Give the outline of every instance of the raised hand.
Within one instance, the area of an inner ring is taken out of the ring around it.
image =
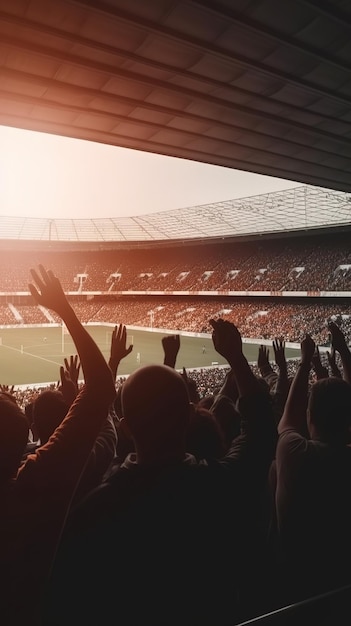
[[[179,333],[175,335],[167,335],[162,338],[162,345],[164,352],[164,365],[168,365],[170,367],[174,368],[180,347],[180,338]]]
[[[127,348],[127,330],[125,325],[119,323],[118,327],[116,324],[112,333],[110,351],[109,365],[115,378],[120,361],[131,353],[133,349],[133,345],[131,343]]]
[[[328,324],[328,328],[331,335],[331,340],[332,348],[340,353],[341,353],[348,349],[345,337],[342,331],[338,325],[331,321]]]
[[[351,354],[344,335],[342,331],[334,322],[330,321],[328,324],[328,328],[331,335],[331,343],[334,350],[339,352],[341,358],[343,369],[343,378],[351,385]]]
[[[8,385],[0,384],[0,392],[9,394],[10,395],[14,395],[15,391],[14,390],[14,385],[10,386]]]
[[[60,382],[59,391],[61,392],[67,406],[70,407],[73,403],[77,395],[78,389],[76,384],[71,379],[68,371],[62,366],[60,368]]]
[[[269,349],[266,347],[268,346],[260,345],[258,353],[258,358],[257,363],[258,367],[260,370],[265,368],[270,367],[269,356]]]
[[[301,362],[305,364],[311,365],[312,359],[315,352],[315,343],[312,338],[309,334],[305,334],[307,335],[305,337],[301,343]]]
[[[36,285],[30,284],[28,286],[31,294],[37,303],[58,313],[62,317],[69,306],[68,302],[59,280],[51,270],[46,271],[42,265],[39,265],[40,276],[36,270],[32,269],[30,271],[35,284]]]
[[[342,376],[340,371],[336,363],[336,354],[335,350],[332,346],[330,352],[328,351],[326,352],[329,365],[333,376],[341,378]]]
[[[318,346],[316,346],[315,351],[312,357],[312,361],[311,361],[315,371],[318,380],[322,379],[330,377],[329,376],[328,369],[323,366],[321,360],[320,354]]]
[[[78,359],[78,355],[70,355],[70,359],[68,362],[68,359],[64,358],[64,361],[65,369],[73,383],[78,387],[78,381],[80,369],[80,364]]]
[[[275,338],[273,342],[273,348],[275,357],[275,361],[280,370],[282,369],[286,369],[287,365],[286,363],[285,350],[285,341],[281,339]]]
[[[291,385],[285,405],[282,417],[278,425],[278,433],[281,434],[285,431],[289,430],[293,430],[306,437],[307,430],[307,423],[306,418],[307,414],[308,394],[308,385],[312,359],[316,348],[315,343],[310,335],[307,333],[301,344],[301,361]]]
[[[218,320],[210,319],[209,322],[213,329],[212,336],[213,345],[217,352],[220,354],[231,364],[243,356],[242,349],[242,339],[239,331],[235,325],[227,320],[219,319]]]
[[[266,346],[262,345],[260,345],[258,353],[257,365],[260,372],[261,376],[264,376],[268,374],[273,372],[273,369],[269,361],[269,350]]]

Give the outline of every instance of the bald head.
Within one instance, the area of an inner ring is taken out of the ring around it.
[[[185,433],[189,420],[189,413],[190,407],[188,393],[186,385],[179,373],[169,367],[161,365],[151,365],[139,369],[131,375],[123,385],[121,396],[123,416],[135,441],[136,445],[168,446],[178,445],[185,437]]]

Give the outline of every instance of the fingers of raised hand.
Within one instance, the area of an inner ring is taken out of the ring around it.
[[[39,275],[36,270],[32,269],[31,268],[30,272],[35,283],[37,287],[41,290],[44,288],[44,283]]]
[[[179,335],[169,335],[162,338],[162,343],[163,347],[168,347],[170,348],[175,349],[180,346],[180,339]]]
[[[52,288],[53,286],[57,292],[58,287],[62,289],[59,281],[51,270],[46,271],[42,265],[39,265],[38,268],[39,272],[34,269],[30,270],[33,280],[35,284],[29,284],[28,286],[31,294],[37,302],[44,302],[44,296],[46,296],[50,293],[52,293]]]
[[[273,341],[273,347],[275,351],[275,352],[282,351],[285,349],[285,342],[283,339],[275,338]]]
[[[301,346],[304,352],[310,354],[312,359],[312,357],[315,351],[315,343],[312,338],[309,334],[306,334],[306,335],[301,344]]]
[[[66,382],[69,376],[68,372],[67,372],[63,366],[60,366],[60,377],[61,385],[63,386]]]
[[[41,298],[41,294],[38,291],[34,285],[30,284],[28,284],[28,287],[31,294],[34,299],[38,302],[39,302]]]
[[[132,352],[133,348],[133,344],[130,344],[128,348],[127,350],[126,348],[126,356]]]
[[[209,320],[209,324],[213,327],[212,328],[215,330],[218,324],[218,321],[220,320],[216,320],[212,318]]]
[[[113,340],[119,343],[119,344],[124,342],[125,344],[126,340],[126,326],[122,324],[117,325],[119,326],[116,325],[113,332]]]

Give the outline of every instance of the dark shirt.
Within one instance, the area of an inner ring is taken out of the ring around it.
[[[47,443],[28,456],[19,469],[15,478],[0,485],[1,506],[0,523],[0,613],[3,624],[16,626],[24,621],[28,624],[40,624],[39,612],[34,610],[28,612],[28,606],[37,606],[48,577],[72,497],[99,431],[108,414],[108,406],[98,395],[92,386],[85,386],[70,409],[67,416],[56,430]]]
[[[347,446],[332,446],[322,442],[306,439],[293,430],[286,430],[280,435],[277,447],[276,464],[277,479],[276,496],[277,524],[284,562],[292,585],[299,596],[307,596],[330,589],[350,580],[349,565],[351,553],[349,538],[351,519],[351,448]]]
[[[258,394],[253,399],[242,399],[243,432],[233,443],[227,455],[220,461],[199,464],[190,454],[182,462],[163,467],[138,465],[131,454],[105,484],[91,492],[71,515],[57,559],[48,596],[45,625],[111,623],[111,614],[125,626],[153,626],[230,625],[238,615],[240,587],[253,556],[257,556],[256,542],[261,531],[259,513],[263,488],[274,452],[275,432],[271,407],[266,394]]]

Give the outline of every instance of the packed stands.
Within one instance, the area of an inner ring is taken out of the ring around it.
[[[202,291],[208,292],[221,290],[240,291],[346,291],[351,289],[351,254],[347,235],[320,236],[240,242],[201,245],[143,248],[121,248],[114,250],[94,250],[86,251],[70,249],[66,251],[0,251],[0,292],[28,292],[28,267],[36,266],[40,262],[51,265],[60,277],[65,290],[75,292],[100,291],[104,292],[123,291]]]

